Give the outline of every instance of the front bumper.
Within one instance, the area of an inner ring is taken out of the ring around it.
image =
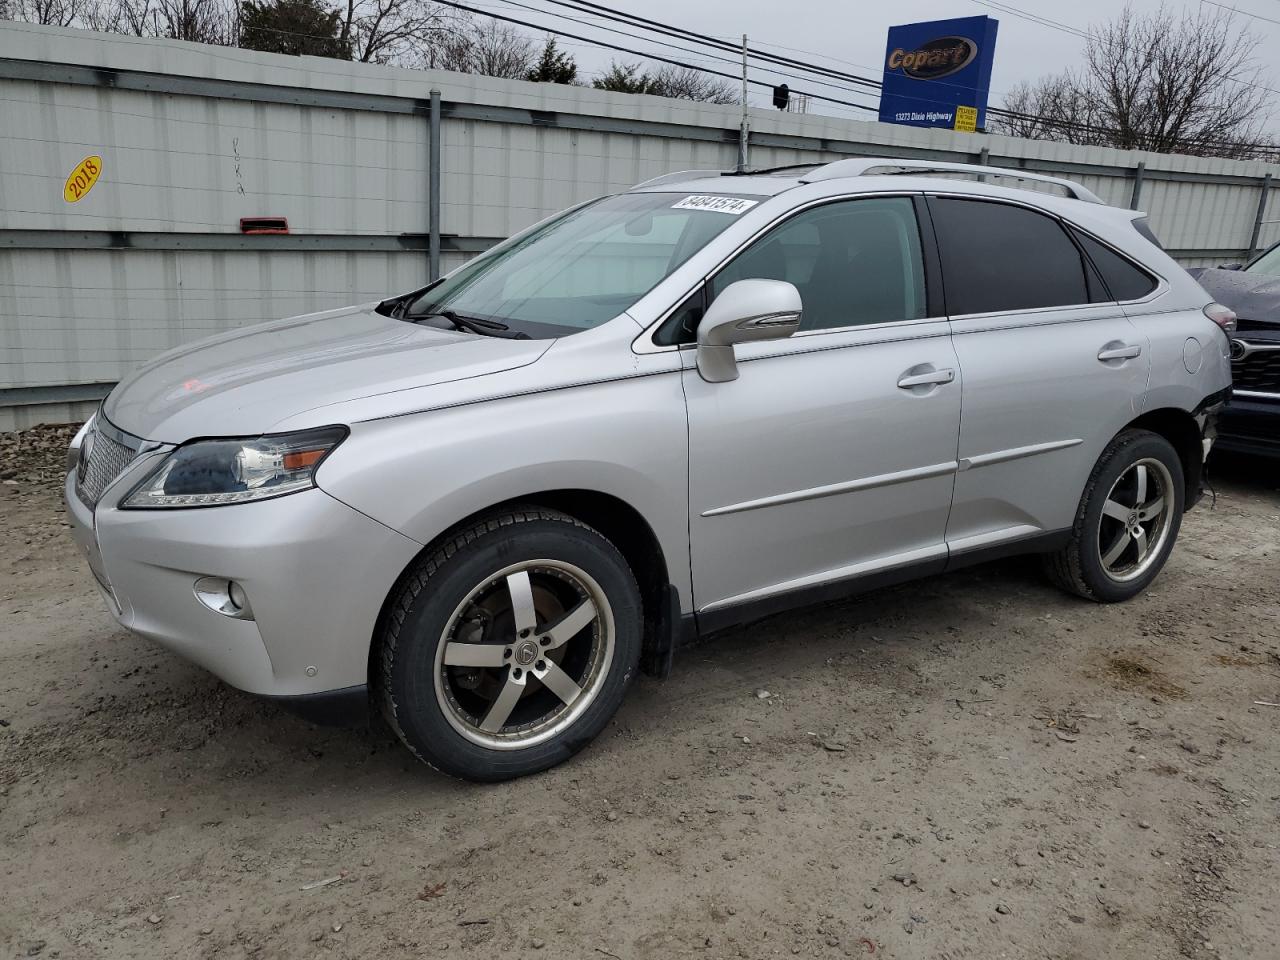
[[[115,503],[130,484],[125,476],[112,485],[94,511],[79,500],[71,474],[64,484],[72,535],[81,548],[115,618],[125,628],[149,638],[247,692],[274,697],[301,698],[366,685],[370,645],[381,606],[390,589],[421,545],[316,489],[260,502],[190,509],[119,510]],[[255,619],[235,619],[213,611],[198,600],[193,586],[202,576],[232,579],[244,586]]]
[[[1236,392],[1228,405],[1219,415],[1217,449],[1241,453],[1275,457],[1280,457],[1280,396],[1273,400],[1255,398]]]

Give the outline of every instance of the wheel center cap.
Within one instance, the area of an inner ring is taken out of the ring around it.
[[[1128,525],[1132,528],[1138,527],[1139,519],[1139,515],[1136,511],[1129,514]]]
[[[517,663],[522,666],[527,666],[533,663],[537,659],[539,652],[539,646],[534,640],[525,640],[518,645],[514,652],[514,658]]]

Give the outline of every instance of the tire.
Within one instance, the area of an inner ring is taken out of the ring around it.
[[[1128,600],[1144,590],[1159,575],[1176,541],[1184,509],[1185,483],[1181,460],[1167,439],[1148,430],[1124,430],[1108,445],[1095,466],[1081,498],[1068,545],[1046,557],[1046,571],[1060,588],[1095,602],[1118,602]]]
[[[491,783],[541,771],[568,759],[594,739],[615,714],[637,669],[642,643],[642,603],[634,575],[619,551],[597,531],[566,514],[537,507],[514,507],[453,532],[420,559],[400,581],[385,620],[373,672],[380,710],[400,739],[420,759],[449,776]]]

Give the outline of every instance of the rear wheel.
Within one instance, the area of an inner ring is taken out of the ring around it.
[[[641,644],[641,603],[634,576],[617,549],[599,533],[565,514],[529,507],[490,517],[460,532],[416,566],[394,600],[382,639],[379,688],[382,711],[403,741],[420,758],[446,773],[473,780],[500,780],[542,770],[564,760],[591,741],[614,715],[636,670]]]
[[[1083,493],[1068,546],[1046,558],[1051,578],[1064,589],[1100,603],[1128,600],[1147,587],[1159,573],[1172,550],[1180,526],[1184,505],[1185,480],[1178,454],[1165,438],[1145,430],[1127,430],[1115,438],[1100,458]]]

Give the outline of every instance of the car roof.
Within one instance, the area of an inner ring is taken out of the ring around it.
[[[889,189],[922,190],[955,189],[959,183],[994,187],[992,196],[1007,196],[1001,185],[1023,192],[1032,191],[1045,198],[1055,191],[1074,201],[1102,205],[1102,200],[1077,181],[1028,170],[949,162],[885,157],[856,157],[827,163],[802,164],[741,173],[710,170],[694,170],[671,173],[641,183],[632,189],[643,192],[677,192],[731,194],[773,197],[806,184],[829,184],[837,187],[829,192],[852,193],[886,189],[884,184],[872,182],[888,177],[895,181]],[[985,189],[962,191],[983,194]]]
[[[795,190],[796,204],[827,196],[847,196],[860,193],[911,192],[945,193],[1026,204],[1063,218],[1115,242],[1131,243],[1134,232],[1129,224],[1145,213],[1107,205],[1078,182],[1035,172],[971,164],[907,160],[899,158],[857,158],[825,164],[809,164],[742,173],[702,170],[674,172],[632,187],[633,192],[682,193],[777,198]]]
[[[692,175],[686,179],[671,180],[659,177],[660,183],[650,181],[633,188],[633,192],[660,192],[729,195],[747,195],[757,197],[775,196],[800,185],[800,180],[795,176],[782,177],[763,174],[716,173],[704,176],[702,171],[688,171]]]

